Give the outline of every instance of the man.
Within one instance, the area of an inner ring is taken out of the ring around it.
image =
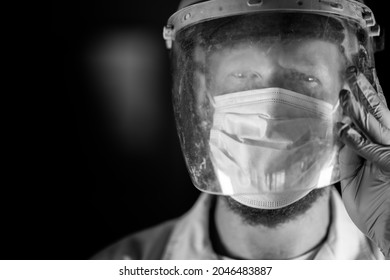
[[[102,252],[95,258],[112,259],[381,259],[390,255],[390,116],[375,72],[373,56],[374,38],[379,35],[372,12],[363,3],[351,0],[309,1],[282,0],[274,1],[222,0],[202,1],[190,0],[182,2],[177,13],[172,16],[164,33],[169,48],[173,48],[174,82],[173,100],[179,136],[189,172],[195,186],[204,192],[192,210],[181,218],[126,238]],[[342,200],[332,185],[339,181],[342,188]]]

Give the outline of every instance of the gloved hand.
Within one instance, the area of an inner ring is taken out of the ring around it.
[[[388,260],[390,256],[390,113],[382,92],[377,93],[363,74],[357,72],[355,67],[347,69],[347,77],[352,93],[346,90],[340,91],[340,103],[344,113],[352,120],[351,124],[338,123],[339,135],[340,139],[345,145],[340,154],[340,166],[341,176],[348,176],[341,181],[342,198],[348,213],[356,226],[378,246]]]

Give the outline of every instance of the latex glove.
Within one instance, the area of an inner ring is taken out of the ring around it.
[[[340,154],[340,166],[341,176],[347,176],[341,183],[342,197],[347,211],[352,220],[362,232],[372,240],[380,249],[387,259],[390,258],[390,112],[386,105],[386,102],[382,93],[377,93],[362,73],[356,73],[356,69],[348,68],[347,75],[352,93],[346,90],[340,91],[340,103],[344,113],[351,118],[353,124],[347,125],[339,122],[339,138],[345,145]]]

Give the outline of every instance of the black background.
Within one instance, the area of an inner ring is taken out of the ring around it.
[[[152,156],[125,154],[115,147],[101,126],[97,105],[91,99],[91,91],[85,76],[83,57],[88,44],[96,35],[109,30],[131,28],[135,26],[146,26],[160,38],[167,19],[177,9],[178,1],[144,1],[102,0],[66,1],[61,0],[52,2],[49,36],[49,43],[43,48],[49,61],[33,85],[28,85],[30,93],[35,95],[24,99],[25,103],[33,102],[35,106],[29,106],[18,116],[12,116],[10,144],[5,148],[11,155],[5,159],[3,194],[1,198],[2,214],[0,259],[87,259],[106,246],[130,233],[156,224],[162,221],[179,216],[191,207],[199,192],[192,186],[184,164],[175,130],[172,110],[170,104],[170,79],[168,57],[165,62],[167,68],[166,83],[161,91],[169,121],[163,141],[164,149]],[[378,74],[384,91],[388,90],[387,63],[384,51],[376,55]],[[379,23],[383,26],[387,25],[385,1],[366,1],[373,10]],[[161,48],[165,47],[161,37]]]

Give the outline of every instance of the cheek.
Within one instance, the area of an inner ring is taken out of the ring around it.
[[[339,93],[344,86],[344,80],[341,69],[341,65],[339,64],[335,64],[336,67],[332,67],[330,71],[328,73],[326,81],[324,84],[324,91],[326,91],[326,94],[329,98],[329,102],[333,104],[337,102],[339,97]]]
[[[325,80],[323,80],[323,83],[319,90],[322,91],[317,94],[321,95],[323,100],[332,104],[336,104],[338,100],[340,90],[342,89],[342,85],[341,81],[340,76],[336,74],[332,74]]]
[[[333,98],[332,97],[333,104],[337,102],[339,96],[339,92],[345,87],[345,76],[344,74],[347,67],[347,60],[344,54],[341,53],[337,50],[335,50],[335,54],[329,58],[333,58],[328,60],[329,65],[328,66],[329,80],[327,88],[328,92],[330,93]]]
[[[334,80],[334,82],[330,90],[332,93],[332,98],[331,102],[332,104],[336,104],[338,100],[340,91],[343,87],[343,83],[341,82],[341,78],[338,76],[336,76]]]

